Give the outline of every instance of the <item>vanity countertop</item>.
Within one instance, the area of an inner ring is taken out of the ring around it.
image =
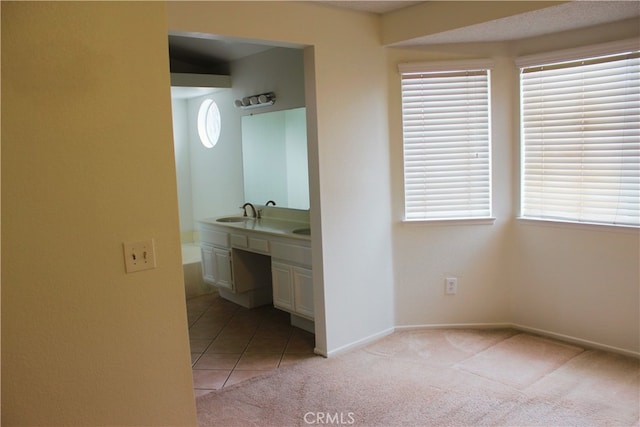
[[[248,231],[252,231],[264,233],[303,240],[310,240],[310,227],[309,223],[301,222],[278,218],[254,218],[230,215],[232,216],[227,216],[208,218],[199,220],[200,223]]]

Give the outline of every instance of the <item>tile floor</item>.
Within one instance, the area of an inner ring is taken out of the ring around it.
[[[216,293],[187,299],[187,309],[193,373],[194,391],[197,396],[234,384],[304,358],[317,357],[313,352],[315,340],[313,334],[290,325],[289,314],[269,306],[247,309],[223,299]]]

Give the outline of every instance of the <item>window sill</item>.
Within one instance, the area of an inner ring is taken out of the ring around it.
[[[541,219],[525,217],[518,217],[517,222],[524,225],[536,225],[550,227],[560,228],[579,229],[597,231],[631,233],[639,233],[640,227],[630,226],[592,223],[585,223],[566,221]]]
[[[403,219],[402,223],[407,225],[426,226],[448,226],[471,225],[493,225],[496,219],[495,217],[487,217],[483,218],[466,218],[444,219]]]

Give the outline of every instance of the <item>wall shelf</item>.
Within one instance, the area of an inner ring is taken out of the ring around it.
[[[171,86],[176,87],[200,87],[223,88],[231,88],[231,76],[225,75],[204,74],[184,73],[171,73]]]

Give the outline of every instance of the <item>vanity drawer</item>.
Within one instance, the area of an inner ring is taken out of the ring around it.
[[[272,242],[271,251],[272,258],[293,262],[301,265],[310,266],[312,265],[311,254],[311,248],[279,242]]]
[[[234,247],[247,248],[248,246],[248,237],[245,235],[235,234],[231,234],[231,245]]]
[[[205,243],[215,246],[224,247],[230,247],[229,239],[229,235],[228,233],[215,230],[205,227],[200,228],[200,240]]]
[[[249,248],[259,252],[265,253],[269,254],[269,241],[266,239],[262,239],[253,237],[249,237]]]
[[[269,254],[269,240],[260,238],[252,237],[246,235],[238,234],[231,234],[230,238],[231,244],[234,248],[245,248],[255,252]]]

